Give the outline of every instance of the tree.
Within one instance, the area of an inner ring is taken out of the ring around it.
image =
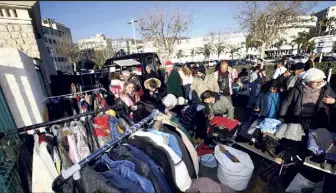
[[[105,63],[107,59],[113,57],[114,53],[114,51],[110,48],[108,47],[104,48],[100,47],[102,48],[95,48],[93,54],[93,60],[95,63],[95,68],[101,68]]]
[[[212,45],[214,53],[216,53],[218,59],[218,61],[221,54],[224,53],[225,50],[228,46],[226,42],[227,42],[228,36],[227,34],[230,34],[227,32],[228,33],[216,32],[212,32],[210,35],[210,42]]]
[[[234,58],[234,54],[240,50],[240,47],[234,45],[230,45],[229,48],[229,52],[226,52],[231,54],[231,58],[233,59]]]
[[[59,42],[57,46],[56,51],[62,56],[66,58],[67,58],[68,62],[73,65],[77,63],[80,59],[80,53],[79,48],[77,44],[73,44],[71,41],[70,37],[69,37],[66,35],[63,40],[64,41]]]
[[[195,48],[193,48],[190,52],[190,57],[191,55],[193,61],[194,57],[194,55],[195,57],[197,53],[196,52]]]
[[[275,38],[279,37],[279,34],[285,29],[284,25],[288,24],[295,25],[296,21],[298,21],[298,16],[305,14],[309,10],[315,5],[315,2],[291,1],[253,1],[247,2],[245,6],[241,6],[241,10],[238,14],[237,19],[241,26],[243,30],[246,30],[253,40],[261,43],[261,58],[264,58],[266,46],[270,45]]]
[[[176,58],[180,60],[180,59],[184,57],[184,54],[182,49],[178,50],[178,52],[176,54]]]
[[[252,40],[254,39],[250,36],[252,35],[248,35],[246,38],[245,43],[246,48],[246,52],[248,52],[248,49],[251,48],[256,48],[256,49],[260,48],[261,44],[259,41]]]
[[[301,49],[301,46],[305,43],[306,43],[308,35],[308,33],[306,32],[299,32],[297,36],[293,36],[294,40],[293,38],[292,43],[296,44],[297,46],[297,53],[300,53]]]
[[[205,60],[209,60],[210,56],[213,52],[213,49],[211,43],[207,43],[202,46],[204,47],[201,47],[199,53],[204,55],[205,59]]]
[[[154,40],[154,46],[168,55],[168,60],[174,52],[174,44],[183,33],[187,31],[192,23],[191,17],[187,16],[183,16],[178,10],[174,11],[171,15],[165,14],[165,10],[158,8],[154,8],[146,15],[142,16],[138,18],[138,24],[139,26],[138,30],[145,41],[146,40]]]

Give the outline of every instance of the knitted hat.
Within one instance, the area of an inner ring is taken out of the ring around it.
[[[306,83],[307,82],[321,80],[325,79],[326,78],[325,73],[321,70],[314,68],[312,68],[307,71],[306,71],[304,79]]]
[[[299,63],[296,63],[292,65],[291,66],[291,70],[297,70],[304,69],[305,68],[305,64],[301,62],[297,62]]]
[[[171,94],[169,94],[163,98],[162,102],[166,108],[170,110],[170,109],[174,108],[177,104],[177,100],[175,96]]]
[[[169,94],[165,97],[164,97],[162,101],[166,108],[169,109],[169,110],[174,108],[175,106],[180,105],[184,105],[188,103],[188,100],[184,99],[183,97],[179,97],[178,99],[173,95],[171,94]]]
[[[173,66],[173,63],[171,61],[168,61],[165,63],[165,67],[169,67]]]
[[[200,73],[206,74],[206,70],[204,66],[200,66],[197,68],[197,72],[202,72]]]

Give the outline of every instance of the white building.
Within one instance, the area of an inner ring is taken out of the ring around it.
[[[171,62],[181,62],[200,61],[209,60],[228,59],[232,58],[230,46],[238,49],[233,54],[233,58],[240,58],[244,57],[247,53],[244,44],[246,37],[243,33],[235,33],[231,34],[223,34],[224,44],[228,48],[218,57],[214,50],[208,59],[201,52],[201,51],[205,44],[211,43],[213,45],[217,43],[218,38],[214,37],[208,36],[203,37],[187,38],[181,38],[175,42],[174,48],[174,52],[171,57]],[[167,57],[165,53],[155,47],[153,41],[147,41],[137,45],[143,49],[140,51],[147,52],[156,52],[159,54],[161,61],[166,61]],[[183,57],[177,59],[177,53],[182,49]],[[192,55],[192,50],[194,50],[195,55]]]
[[[112,40],[108,38],[103,34],[95,34],[97,35],[81,39],[77,41],[77,43],[79,47],[80,50],[92,49],[96,50],[107,49],[112,49]]]
[[[278,39],[277,39],[272,43],[275,44],[279,39],[283,39],[286,41],[285,42],[279,49],[273,46],[271,46],[265,51],[267,56],[280,56],[284,54],[297,54],[297,44],[292,43],[293,40],[297,37],[300,32],[306,32],[308,33],[311,29],[316,27],[317,19],[317,17],[313,16],[300,16],[298,21],[294,23],[291,23],[287,24],[282,27],[283,29]]]
[[[57,71],[60,71],[73,74],[73,69],[72,64],[69,63],[66,57],[62,56],[59,52],[59,49],[66,49],[66,47],[70,47],[72,44],[72,38],[70,28],[66,27],[65,25],[55,21],[54,19],[47,18],[43,19],[42,18],[43,33],[45,44],[48,52],[52,58],[54,64]]]
[[[138,47],[138,51],[135,45],[134,40],[135,39],[125,38],[121,38],[119,39],[113,39],[112,42],[112,47],[118,54],[118,52],[126,54],[130,54],[140,52],[144,51],[143,50],[141,44],[143,42],[139,40],[136,40],[137,45],[141,45],[140,46],[136,46]]]
[[[330,35],[329,31],[330,32],[335,29],[336,25],[335,21],[332,22],[330,26],[328,23],[322,22],[331,18],[336,18],[336,6],[331,6],[327,8],[323,10],[316,13],[317,21],[318,19],[317,27],[322,30],[322,34],[329,35]],[[325,29],[322,29],[323,28]],[[329,29],[330,28],[332,29]]]

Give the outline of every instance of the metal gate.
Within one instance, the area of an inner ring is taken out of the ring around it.
[[[9,155],[0,141],[0,192],[23,192],[21,186],[21,184],[17,169],[16,160],[17,156]],[[3,92],[1,86],[0,87],[0,130],[1,132],[13,129],[17,128],[16,127],[14,119],[11,113]],[[17,139],[17,136],[9,136],[10,138]]]

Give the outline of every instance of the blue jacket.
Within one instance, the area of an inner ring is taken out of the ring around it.
[[[117,127],[118,122],[119,124],[119,120],[116,118],[112,116],[109,116],[108,123],[109,121],[110,127],[110,133],[112,140],[116,139],[117,137],[121,135],[118,130]]]
[[[131,145],[127,145],[127,147],[136,158],[143,161],[147,163],[150,168],[152,173],[154,177],[153,183],[156,184],[159,188],[160,189],[156,191],[158,192],[172,192],[166,180],[164,174],[163,176],[162,168],[161,168],[146,154],[140,150],[135,147]]]
[[[164,137],[168,142],[168,146],[181,158],[182,158],[182,152],[178,144],[176,137],[170,134],[155,130],[156,129],[148,129],[148,132]]]
[[[255,108],[259,108],[260,109],[259,114],[259,116],[264,117],[268,117],[269,104],[268,99],[268,98],[270,94],[270,92],[264,93],[260,92],[257,98]],[[278,112],[280,109],[280,100],[277,101],[279,101],[276,105],[276,110],[274,111]]]
[[[103,162],[109,166],[109,168],[126,179],[129,180],[138,185],[142,188],[144,192],[155,192],[154,188],[152,184],[149,180],[142,176],[141,176],[135,172],[135,165],[131,162],[126,160],[120,161],[114,161],[109,158],[105,153],[101,158]]]

